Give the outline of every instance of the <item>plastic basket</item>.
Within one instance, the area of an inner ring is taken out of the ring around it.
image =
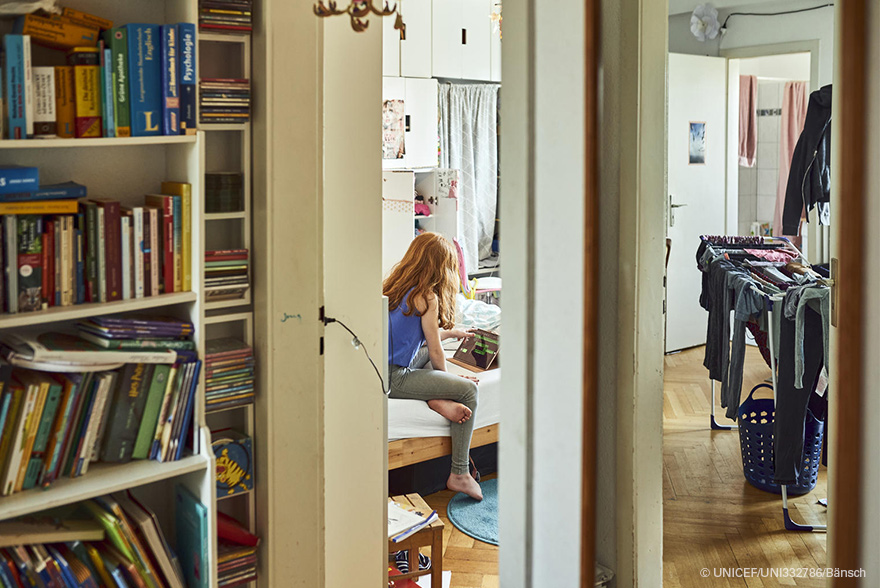
[[[775,404],[773,399],[754,399],[753,395],[760,388],[773,389],[768,384],[760,384],[752,389],[748,397],[739,408],[738,419],[743,471],[746,480],[755,487],[765,491],[780,494],[781,486],[774,481],[774,426]],[[804,450],[797,483],[786,486],[789,495],[805,494],[813,490],[816,484],[818,469],[821,458],[824,433],[824,423],[807,410],[805,424]]]

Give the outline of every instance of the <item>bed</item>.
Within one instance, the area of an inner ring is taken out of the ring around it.
[[[392,470],[451,454],[450,422],[429,408],[424,401],[403,399],[388,399],[388,468]],[[500,418],[500,391],[501,367],[477,374],[447,361],[447,368],[450,373],[473,376],[479,379],[478,407],[471,447],[478,447],[497,442]],[[454,341],[448,341],[443,344],[448,358],[459,345]]]

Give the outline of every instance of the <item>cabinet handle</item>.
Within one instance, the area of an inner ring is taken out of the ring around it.
[[[411,131],[410,124],[410,115],[405,115],[405,132],[409,132]]]
[[[465,45],[467,44],[467,29],[463,28],[462,31],[462,44]]]

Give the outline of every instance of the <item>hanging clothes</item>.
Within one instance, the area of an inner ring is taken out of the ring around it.
[[[792,159],[782,216],[783,234],[797,236],[803,211],[809,212],[815,205],[818,209],[819,225],[830,225],[830,190],[831,186],[830,169],[831,147],[832,85],[827,85],[811,94],[803,131],[796,145]]]
[[[785,202],[790,170],[795,149],[799,138],[803,131],[807,112],[808,102],[807,82],[786,82],[783,93],[779,148],[777,194],[773,222],[773,235],[780,236],[784,234],[783,229],[782,216]],[[790,236],[798,236],[796,232]]]
[[[752,75],[740,75],[739,117],[739,166],[744,167],[754,167],[756,163],[757,139],[757,77]]]

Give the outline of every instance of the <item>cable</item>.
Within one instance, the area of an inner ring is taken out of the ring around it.
[[[324,317],[323,322],[325,326],[331,323],[336,323],[341,326],[353,337],[352,342],[356,349],[360,347],[363,351],[375,371],[380,383],[383,394],[387,396],[390,394],[390,386],[386,391],[385,383],[377,366],[370,356],[366,348],[362,343],[357,335],[347,326],[341,321],[337,319],[329,317]]]
[[[729,19],[734,16],[777,16],[807,12],[834,6],[834,3],[829,3],[821,5],[802,9],[770,13],[758,13],[736,12],[728,14],[720,28],[722,32],[726,30]]]

